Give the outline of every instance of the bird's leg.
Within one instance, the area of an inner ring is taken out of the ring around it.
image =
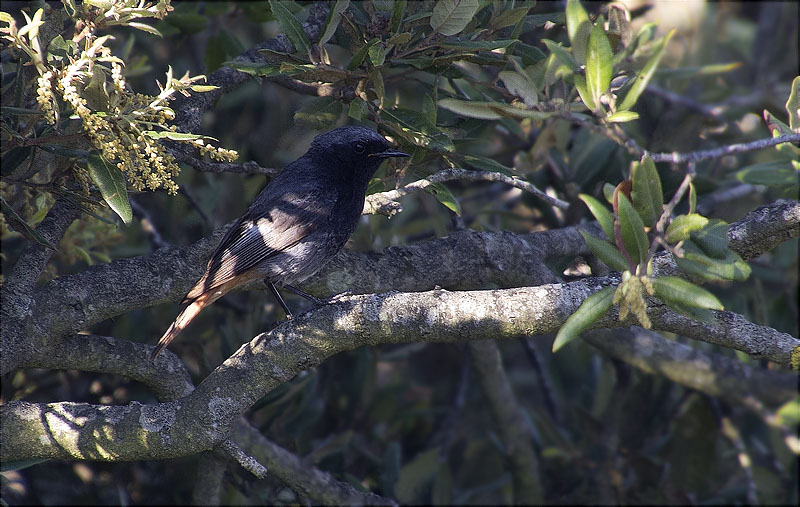
[[[324,301],[297,288],[287,284],[282,285],[282,287],[287,289],[296,294],[309,300],[317,305],[324,305],[325,303]]]
[[[293,315],[292,313],[286,304],[278,290],[274,284],[266,279],[265,278],[264,282],[270,289],[276,299],[284,311],[286,315],[289,320],[293,319]]]

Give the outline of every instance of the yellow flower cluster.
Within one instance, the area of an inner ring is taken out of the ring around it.
[[[56,108],[54,107],[55,99],[52,89],[52,81],[53,75],[52,71],[48,70],[37,79],[37,102],[40,108],[45,114],[45,118],[50,124],[54,124],[56,121]]]
[[[622,321],[626,319],[629,314],[633,314],[639,321],[642,327],[650,329],[652,324],[646,312],[647,306],[644,296],[646,294],[652,296],[654,292],[652,281],[648,276],[636,276],[625,270],[622,276],[622,282],[614,293],[612,304],[619,304],[619,320]]]

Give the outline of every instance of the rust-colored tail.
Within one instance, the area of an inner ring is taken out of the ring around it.
[[[164,347],[165,347],[197,316],[203,308],[212,303],[224,294],[219,291],[213,291],[202,294],[195,299],[185,308],[181,312],[175,320],[160,339],[155,347],[149,356],[151,361],[155,359]]]

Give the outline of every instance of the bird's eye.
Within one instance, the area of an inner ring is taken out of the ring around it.
[[[366,148],[366,146],[362,143],[359,142],[354,145],[354,151],[359,154],[361,154],[365,152]]]

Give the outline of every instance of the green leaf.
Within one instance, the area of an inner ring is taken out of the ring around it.
[[[461,209],[460,205],[455,197],[446,186],[440,183],[434,183],[424,188],[426,189],[424,190],[434,196],[444,205],[459,216],[461,215]]]
[[[203,93],[212,91],[217,89],[220,87],[213,85],[191,85],[190,88],[193,91],[199,93]]]
[[[715,282],[723,280],[736,281],[742,281],[747,279],[751,272],[750,266],[736,253],[731,250],[727,250],[727,255],[722,259],[718,259],[707,256],[691,239],[683,243],[683,257],[673,256],[677,266],[683,272],[705,281]]]
[[[535,86],[526,75],[513,71],[501,71],[498,75],[510,93],[522,99],[526,105],[530,107],[535,106],[538,102],[538,94]]]
[[[392,15],[390,21],[390,29],[392,33],[397,33],[401,26],[403,19],[405,15],[407,4],[407,0],[396,0],[393,8]]]
[[[0,198],[0,208],[11,226],[15,230],[27,238],[36,242],[53,250],[57,250],[56,246],[46,239],[25,221],[6,201],[1,195]]]
[[[384,99],[385,95],[385,87],[383,77],[380,69],[374,68],[369,72],[370,79],[373,85],[373,89],[378,99],[378,108],[381,109],[383,108]]]
[[[776,161],[765,162],[748,166],[740,170],[736,174],[736,178],[743,182],[756,185],[763,185],[771,187],[792,187],[798,185],[798,176],[796,172],[790,165],[788,161],[782,160],[774,160]]]
[[[588,89],[592,96],[596,106],[600,108],[600,97],[609,89],[612,73],[612,59],[613,55],[609,41],[603,29],[604,20],[601,16],[592,28],[589,39],[589,44],[586,57],[586,80]]]
[[[513,118],[522,119],[529,118],[537,120],[545,120],[552,117],[554,113],[527,109],[507,104],[490,102],[486,104],[490,109],[504,116]]]
[[[468,165],[477,169],[501,173],[511,177],[513,169],[499,163],[492,159],[480,156],[472,155],[463,155],[464,162]]]
[[[791,92],[785,106],[788,112],[790,128],[795,131],[800,130],[800,76],[794,78],[792,83]]]
[[[424,493],[428,486],[433,480],[440,466],[439,447],[434,448],[417,454],[414,459],[402,467],[398,475],[396,483],[394,485],[394,493],[399,503],[404,504],[417,504],[424,503]]]
[[[297,125],[317,130],[320,130],[332,127],[336,122],[340,115],[342,110],[342,104],[334,97],[326,96],[328,97],[316,97],[309,100],[294,114],[294,121]]]
[[[115,213],[122,219],[125,224],[130,224],[132,217],[132,211],[127,194],[126,183],[123,174],[116,166],[111,164],[97,152],[93,151],[89,155],[87,162],[89,173],[92,180],[98,188],[104,200]]]
[[[613,213],[599,201],[593,197],[586,194],[579,194],[579,198],[584,202],[600,225],[608,240],[613,241],[614,235],[614,220]]]
[[[562,63],[568,67],[571,72],[575,72],[578,71],[579,67],[570,53],[565,48],[549,39],[542,39],[542,41],[547,47],[551,54],[552,54]]]
[[[616,287],[610,286],[602,289],[586,298],[579,308],[566,321],[563,326],[559,329],[552,347],[554,353],[570,342],[577,338],[581,333],[587,329],[610,309],[612,305],[612,300]]]
[[[649,247],[649,242],[644,229],[644,225],[639,215],[635,210],[626,196],[621,191],[618,195],[618,207],[620,230],[625,248],[633,260],[641,265],[645,265],[647,261],[647,255]]]
[[[519,55],[522,59],[523,65],[528,66],[533,65],[546,58],[546,56],[538,47],[523,43],[524,42],[518,42],[513,46],[514,54]]]
[[[654,227],[663,212],[663,194],[660,177],[653,161],[649,157],[645,157],[641,163],[634,161],[632,173],[632,191],[631,195],[634,207],[647,227]]]
[[[616,247],[607,241],[601,240],[582,230],[578,231],[582,235],[593,254],[610,268],[614,270],[622,272],[628,270],[630,266],[625,258]]]
[[[720,259],[725,258],[729,250],[728,244],[727,233],[729,226],[726,222],[718,219],[712,219],[706,227],[692,233],[691,234],[692,241],[701,248],[706,255]]]
[[[673,219],[667,228],[665,235],[665,240],[670,244],[674,244],[689,239],[691,233],[701,229],[708,224],[708,219],[702,215],[691,213],[690,214],[680,215]]]
[[[638,119],[640,114],[630,111],[616,111],[618,112],[609,115],[604,119],[608,122],[615,123],[622,123]]]
[[[300,22],[281,0],[270,0],[270,4],[272,12],[280,26],[283,33],[287,36],[297,52],[304,54],[310,53],[311,44]]]
[[[603,194],[608,203],[613,205],[613,198],[616,188],[613,184],[609,183],[604,183],[603,188]]]
[[[336,2],[330,10],[323,33],[318,42],[319,46],[323,46],[325,44],[331,39],[340,23],[342,14],[349,6],[351,0],[336,0]]]
[[[435,126],[437,119],[437,110],[436,105],[433,99],[428,93],[423,96],[421,111],[425,118],[429,124]]]
[[[438,0],[434,6],[430,21],[430,26],[436,31],[446,36],[450,36],[455,35],[461,32],[473,18],[477,12],[480,5],[478,0]]]
[[[373,46],[381,40],[377,38],[373,38],[358,50],[353,56],[347,67],[348,70],[354,70],[360,66],[364,60],[372,46]]]
[[[654,52],[642,70],[636,76],[633,84],[622,101],[617,107],[617,111],[625,111],[631,109],[636,103],[639,97],[646,87],[656,70],[664,53],[667,43],[676,31],[673,28],[666,36],[659,41],[655,47]]]
[[[372,46],[368,51],[371,63],[376,67],[382,66],[384,64],[387,50],[381,42]]]
[[[723,310],[724,306],[712,293],[693,283],[678,277],[670,276],[652,278],[653,288],[656,296],[666,303],[673,302],[693,306],[699,308],[718,310]]]
[[[592,96],[587,86],[586,79],[584,75],[578,74],[574,74],[573,79],[574,85],[586,107],[592,110],[596,110],[596,105]]]
[[[566,7],[566,24],[573,55],[578,64],[586,64],[586,57],[590,35],[592,28],[588,15],[586,11],[578,0],[568,0]]]
[[[444,98],[437,101],[437,106],[451,111],[466,117],[490,120],[500,119],[502,116],[496,112],[490,109],[487,102],[478,102],[461,100],[450,98]]]
[[[697,193],[696,188],[693,181],[689,186],[689,213],[694,213],[696,209],[697,199]]]
[[[357,97],[350,102],[348,110],[348,116],[355,119],[360,121],[368,118],[369,110],[367,105],[361,98]]]
[[[502,12],[491,21],[490,25],[490,29],[494,30],[498,30],[506,27],[515,25],[524,19],[531,7],[519,7],[508,10]]]
[[[493,50],[507,47],[516,41],[513,39],[496,39],[498,40],[478,41],[444,41],[438,45],[445,49],[468,50]]]

